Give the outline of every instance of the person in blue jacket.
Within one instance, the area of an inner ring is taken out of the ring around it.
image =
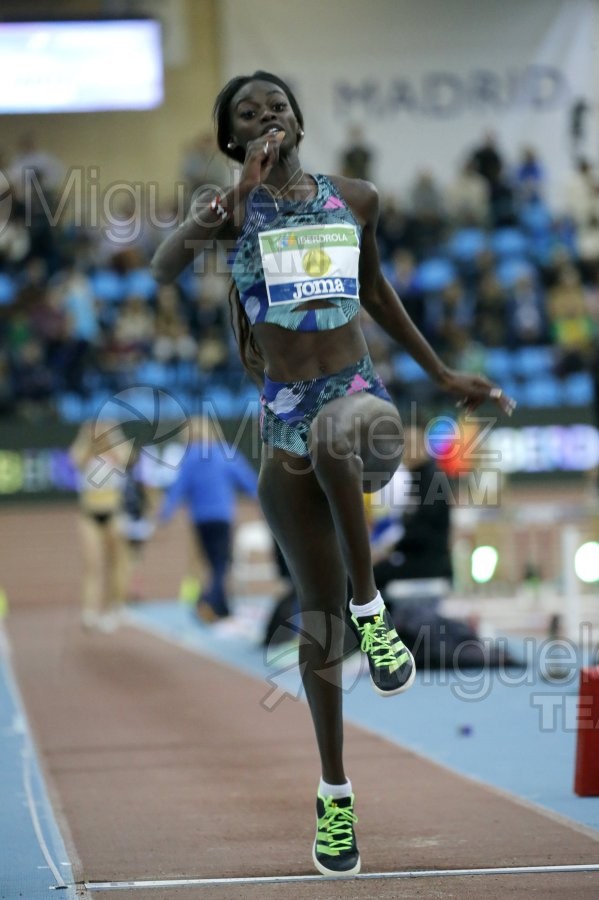
[[[197,542],[209,565],[211,576],[209,585],[201,590],[197,603],[197,615],[205,621],[213,621],[227,617],[229,613],[226,579],[230,561],[233,529],[238,492],[257,499],[257,473],[241,452],[235,451],[216,435],[212,422],[205,418],[198,418],[191,421],[191,442],[177,475],[167,490],[159,515],[159,522],[164,525],[179,506],[186,505],[195,531]]]

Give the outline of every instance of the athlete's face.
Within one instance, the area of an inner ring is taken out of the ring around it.
[[[231,102],[231,139],[238,145],[245,148],[247,144],[272,130],[285,132],[285,137],[281,145],[283,151],[293,149],[298,143],[300,127],[287,96],[282,89],[273,83],[262,81],[252,81],[239,90]]]

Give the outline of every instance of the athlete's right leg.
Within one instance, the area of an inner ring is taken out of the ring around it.
[[[363,495],[387,483],[397,468],[403,449],[403,432],[399,414],[390,402],[363,391],[331,400],[320,410],[311,423],[309,437],[311,459],[316,477],[328,499],[346,566],[352,583],[353,599],[356,604],[366,605],[376,597],[377,592],[372,566],[369,529]]]
[[[302,634],[300,638],[299,661],[303,682],[313,721],[322,765],[322,777],[326,783],[339,785],[347,782],[343,766],[342,681],[342,662],[345,627],[345,611],[347,576],[327,499],[314,474],[310,461],[265,444],[263,451],[259,485],[259,495],[264,514],[289,568],[299,599],[302,616]]]
[[[84,625],[91,625],[102,610],[104,590],[104,542],[103,527],[87,515],[82,514],[80,520],[80,530],[82,542],[83,570],[82,597],[82,620]]]

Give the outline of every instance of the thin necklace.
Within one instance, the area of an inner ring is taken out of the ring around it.
[[[262,185],[270,195],[275,203],[275,208],[279,209],[277,201],[283,199],[284,195],[299,183],[305,174],[300,165],[291,175],[285,184],[280,189],[275,190],[269,186],[266,182]]]

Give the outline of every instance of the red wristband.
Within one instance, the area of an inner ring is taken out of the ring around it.
[[[210,204],[210,209],[224,222],[228,217],[228,212],[224,205],[221,197],[218,193],[213,199]]]

